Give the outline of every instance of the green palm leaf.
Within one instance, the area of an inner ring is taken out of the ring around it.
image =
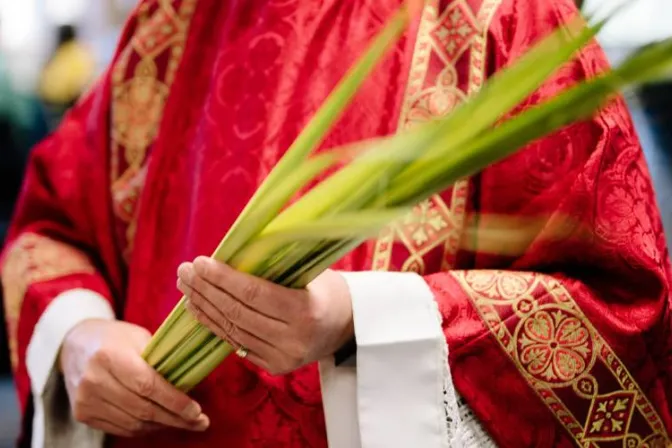
[[[367,52],[342,81],[255,194],[214,253],[214,257],[244,271],[290,287],[301,288],[366,239],[399,217],[415,204],[443,190],[459,179],[473,174],[519,150],[529,143],[578,120],[590,117],[619,90],[634,84],[660,79],[672,70],[672,39],[650,46],[630,57],[618,68],[568,89],[557,96],[507,119],[503,119],[594,37],[605,21],[587,27],[580,17],[544,38],[522,57],[488,81],[482,90],[448,116],[416,127],[392,137],[372,140],[310,157],[392,42],[396,41],[406,25],[407,15],[402,9],[377,36]],[[195,386],[232,352],[233,348],[203,327],[186,311],[183,298],[157,332],[144,354],[148,362],[177,387],[187,391]],[[294,196],[325,171],[345,161],[344,166],[290,205]],[[535,226],[518,237],[516,248],[522,247],[533,238]],[[496,228],[491,236],[495,239],[507,232]]]

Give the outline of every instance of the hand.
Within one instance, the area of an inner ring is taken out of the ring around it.
[[[209,420],[201,411],[200,406],[186,395],[168,383],[142,359],[141,353],[152,335],[143,328],[121,321],[88,320],[79,324],[67,334],[60,355],[60,366],[63,373],[74,417],[78,421],[113,435],[129,437],[139,435],[165,427],[172,427],[195,431],[204,431],[209,425]]]
[[[243,347],[248,350],[247,359],[272,374],[284,374],[333,354],[354,336],[354,330],[350,293],[344,278],[334,271],[328,271],[315,280],[304,290],[289,289],[255,277],[238,272],[228,266],[206,257],[199,257],[192,263],[182,264],[178,270],[178,288],[187,296],[187,307],[199,321],[215,334],[238,348]]]

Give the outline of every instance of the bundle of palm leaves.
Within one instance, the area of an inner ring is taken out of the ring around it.
[[[617,92],[623,88],[662,77],[672,66],[672,40],[651,45],[634,54],[617,68],[572,87],[539,105],[509,117],[510,113],[594,37],[606,21],[590,26],[580,17],[543,39],[516,62],[490,79],[481,91],[446,117],[420,125],[396,135],[314,154],[315,150],[377,63],[405,30],[409,15],[403,7],[376,37],[366,52],[346,75],[255,194],[213,254],[214,258],[239,270],[292,288],[301,288],[354,248],[409,211],[415,204],[447,188],[459,179],[474,174],[542,137],[578,120],[589,118]],[[186,309],[183,297],[152,339],[144,354],[146,361],[172,383],[186,392],[198,384],[235,349],[221,340],[194,319]],[[336,166],[342,166],[298,199],[291,202],[304,187]]]

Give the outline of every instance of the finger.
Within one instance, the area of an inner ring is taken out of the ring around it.
[[[303,304],[301,300],[302,296],[308,297],[303,290],[291,290],[268,281],[237,271],[229,266],[207,257],[198,257],[193,264],[194,271],[209,282],[223,289],[245,305],[266,315],[286,322],[290,316],[294,315],[294,311],[302,309]]]
[[[188,300],[184,305],[198,320],[215,334],[228,342],[235,348],[245,348],[247,351],[245,358],[262,369],[274,375],[287,373],[302,365],[282,352],[280,348],[260,339],[244,330],[240,329],[236,329],[234,338],[228,335],[202,311],[195,305]]]
[[[209,316],[196,305],[190,301],[186,301],[186,307],[194,316],[198,320],[220,338],[230,343],[233,347],[237,348],[244,347],[248,350],[248,354],[254,353],[261,363],[268,364],[264,359],[270,359],[277,350],[273,345],[242,329],[234,327],[234,331],[228,332],[224,330],[215,322],[211,320]]]
[[[245,359],[249,361],[263,370],[270,373],[272,369],[271,368],[269,363],[254,352],[249,352]]]
[[[258,313],[237,301],[227,293],[208,283],[196,275],[192,286],[186,285],[182,279],[178,279],[178,287],[198,309],[220,328],[222,332],[232,338],[236,338],[236,332],[240,329],[245,330],[263,340],[270,341],[275,340],[282,332],[286,324]]]
[[[190,422],[197,421],[202,413],[201,407],[188,396],[170,384],[153,369],[140,357],[136,355],[123,357],[123,362],[110,363],[107,367],[116,380],[132,392],[162,407],[169,412]]]
[[[272,370],[269,360],[276,356],[277,349],[266,342],[243,330],[238,329],[235,333],[235,337],[232,337],[221,329],[221,327],[214,322],[202,311],[195,305],[187,300],[185,306],[194,316],[198,320],[216,335],[231,344],[236,349],[243,347],[247,350],[247,354],[244,359],[249,361],[268,372]]]
[[[126,429],[120,427],[110,422],[104,420],[98,419],[93,419],[86,425],[96,429],[102,431],[107,434],[117,436],[129,438],[137,435]]]
[[[153,422],[161,425],[195,431],[204,431],[209,425],[209,419],[204,414],[200,414],[199,418],[194,421],[186,420],[182,417],[174,414],[146,398],[140,396],[135,393],[126,387],[109,373],[110,380],[105,382],[106,386],[100,393],[102,400],[121,410],[133,421],[148,422]]]
[[[144,421],[132,415],[108,401],[102,398],[99,405],[98,414],[104,416],[104,421],[114,425],[117,427],[135,434],[141,434],[160,429],[162,425],[149,421]]]

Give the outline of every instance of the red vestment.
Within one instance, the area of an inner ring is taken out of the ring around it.
[[[301,1],[144,0],[128,22],[110,70],[50,138],[34,150],[2,265],[8,321],[21,406],[28,418],[30,393],[24,354],[34,326],[47,305],[59,293],[74,288],[89,288],[107,297],[123,319],[155,331],[181,295],[174,289],[178,263],[212,251],[267,173],[388,16],[399,6],[399,0]],[[672,341],[669,314],[670,267],[663,232],[644,158],[624,103],[618,99],[591,121],[569,127],[419,205],[412,216],[351,253],[336,267],[345,270],[412,270],[425,276],[441,306],[455,387],[501,447],[667,446],[672,428]],[[571,0],[430,0],[424,13],[372,77],[324,144],[325,148],[382,135],[449,112],[482,85],[487,76],[524,53],[531,44],[577,12]],[[232,356],[192,393],[214,423],[205,434],[168,431],[137,440],[112,439],[112,446],[270,447],[326,446],[318,373],[313,365],[286,377],[272,377]],[[485,236],[489,216],[544,217],[544,221],[516,255],[493,254]],[[527,101],[528,106],[606,68],[605,56],[593,44]],[[562,221],[563,239],[555,237]]]

